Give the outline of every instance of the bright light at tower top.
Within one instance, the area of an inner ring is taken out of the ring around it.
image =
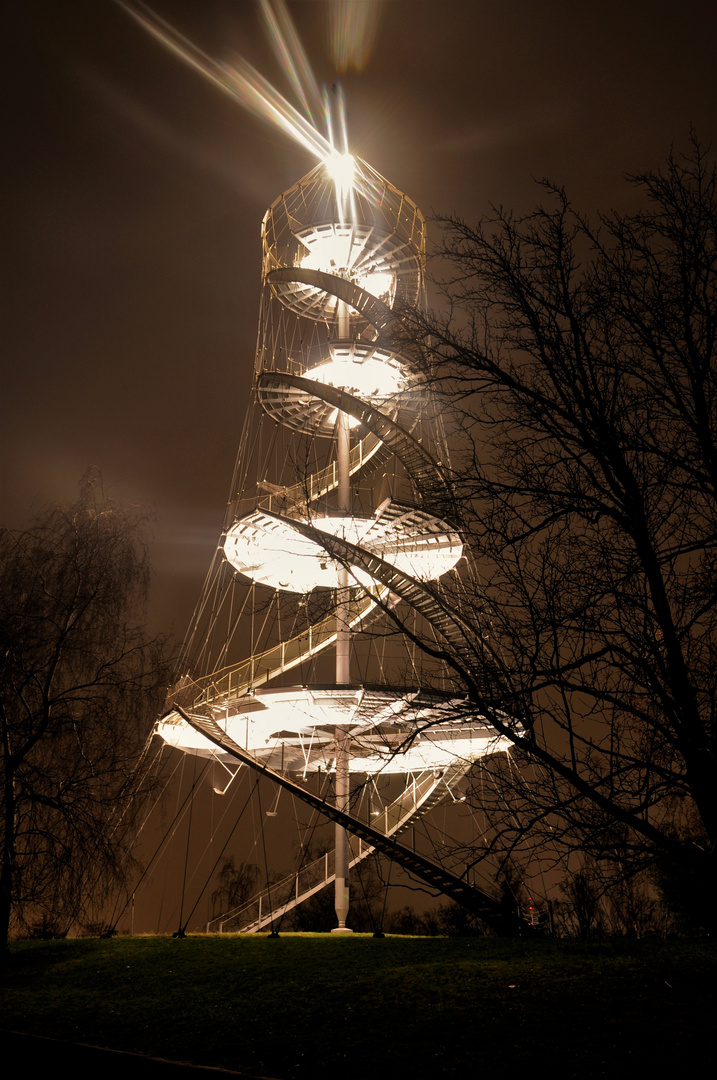
[[[355,161],[351,153],[343,153],[333,150],[325,159],[325,166],[328,173],[335,185],[340,198],[345,197],[353,188],[355,172]]]

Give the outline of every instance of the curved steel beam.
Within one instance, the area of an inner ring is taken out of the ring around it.
[[[305,522],[274,513],[269,515],[322,547],[328,555],[339,562],[365,571],[370,577],[379,582],[425,617],[442,635],[450,647],[464,658],[475,653],[475,646],[477,638],[484,644],[477,628],[461,618],[453,606],[437,595],[428,585],[412,577],[385,560],[361,547],[341,538],[325,532]]]
[[[224,751],[250,767],[257,772],[266,776],[320,813],[371,845],[431,886],[437,889],[482,919],[501,935],[515,934],[519,924],[512,913],[507,913],[497,900],[441,867],[330,803],[327,798],[319,796],[270,768],[236,743],[210,718],[192,718],[176,705],[177,711],[187,723]]]
[[[268,272],[265,281],[272,286],[287,284],[300,284],[312,287],[333,296],[345,303],[364,318],[380,332],[403,330],[400,321],[389,306],[375,296],[349,280],[322,271],[298,267],[281,267]]]
[[[443,504],[448,505],[454,502],[452,487],[446,471],[418,441],[379,409],[346,391],[318,381],[284,372],[264,371],[258,377],[256,385],[260,400],[263,389],[289,387],[305,393],[350,416],[362,424],[400,459],[406,468],[409,478],[421,495],[431,500],[441,495]]]

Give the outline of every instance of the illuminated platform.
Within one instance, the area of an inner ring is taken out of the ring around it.
[[[218,702],[211,710],[214,722],[241,747],[273,767],[305,775],[321,771],[332,772],[335,767],[337,730],[350,738],[350,773],[396,775],[467,766],[487,755],[507,749],[509,742],[473,713],[465,700],[443,694],[382,687],[330,686],[263,689],[222,707]],[[174,711],[159,721],[158,732],[167,744],[203,756],[222,756],[220,750]]]
[[[307,523],[315,534],[313,538],[298,531],[291,519],[265,511],[256,511],[236,523],[229,531],[224,542],[225,555],[232,565],[248,578],[277,590],[305,593],[317,588],[337,588],[340,584],[341,564],[330,557],[321,542],[322,534],[341,538],[379,557],[418,581],[434,580],[451,570],[461,558],[463,547],[459,535],[444,522],[425,511],[389,502],[372,517],[349,516],[318,516]],[[361,570],[353,569],[354,584],[370,587],[374,581]]]
[[[335,437],[338,408],[326,399],[323,387],[336,388],[366,402],[386,408],[390,412],[395,412],[400,402],[400,395],[405,391],[409,383],[399,356],[390,350],[372,344],[349,341],[329,343],[329,358],[301,372],[301,385],[291,385],[297,378],[283,372],[286,382],[270,389],[259,385],[259,401],[265,411],[275,420],[284,426],[316,436]],[[359,426],[359,421],[351,417],[349,422],[351,429]]]

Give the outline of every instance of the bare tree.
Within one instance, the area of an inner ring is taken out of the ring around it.
[[[605,214],[595,227],[572,207],[564,191],[545,183],[545,203],[524,219],[498,209],[475,228],[456,218],[444,219],[440,264],[450,315],[409,316],[410,334],[451,410],[457,463],[454,476],[464,531],[478,564],[477,584],[464,579],[449,604],[424,589],[425,603],[442,603],[446,657],[476,705],[518,747],[517,768],[487,763],[496,772],[494,845],[516,850],[530,837],[545,850],[580,847],[594,858],[644,865],[662,859],[693,884],[685,902],[702,925],[713,919],[717,833],[717,355],[717,172],[695,139],[688,157],[671,154],[662,169],[628,178],[643,197],[643,210],[629,215]]]
[[[0,894],[0,940],[4,949],[11,924],[39,920],[65,931],[80,914],[91,893],[96,899],[122,879],[136,809],[149,781],[137,766],[166,683],[162,641],[148,637],[141,623],[149,577],[141,514],[104,499],[97,474],[84,477],[79,500],[74,506],[48,508],[25,531],[0,533],[0,769],[2,773],[2,798]]]
[[[255,895],[261,874],[259,867],[255,864],[242,861],[235,865],[233,854],[223,860],[218,877],[218,883],[211,895],[212,919],[218,918],[226,912],[244,905]]]

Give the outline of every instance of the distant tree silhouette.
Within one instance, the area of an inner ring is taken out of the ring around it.
[[[218,877],[218,883],[211,896],[212,914],[212,919],[217,918],[225,913],[242,906],[248,901],[259,891],[261,875],[259,867],[255,864],[242,861],[235,865],[234,856],[229,856],[223,860]]]
[[[163,641],[147,637],[142,621],[149,574],[141,514],[105,499],[97,473],[85,475],[77,504],[47,508],[26,531],[0,533],[0,771],[2,779],[0,898],[0,941],[5,949],[11,923],[65,933],[82,912],[90,896],[97,901],[124,878],[135,816],[150,782],[138,764],[166,685]]]

